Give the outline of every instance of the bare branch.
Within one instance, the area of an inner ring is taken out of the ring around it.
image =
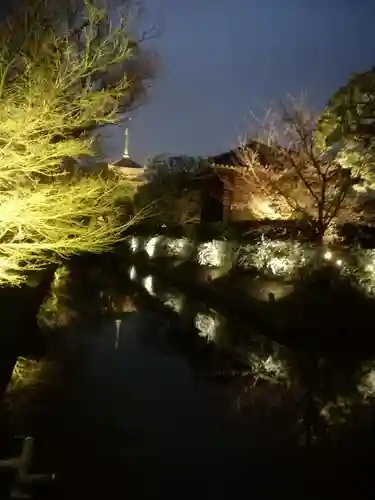
[[[268,112],[259,136],[240,145],[238,149],[238,167],[226,167],[227,175],[224,170],[221,166],[221,178],[227,177],[227,188],[232,190],[234,199],[243,199],[255,217],[281,219],[301,219],[314,228],[319,238],[323,238],[328,229],[341,218],[348,220],[357,216],[351,208],[355,200],[351,192],[352,180],[343,170],[335,157],[323,160],[315,145],[316,118],[297,101],[292,99],[291,105],[281,104],[281,113]]]

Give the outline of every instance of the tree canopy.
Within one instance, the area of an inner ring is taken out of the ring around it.
[[[76,8],[67,0],[61,4],[54,0],[26,1],[0,23],[0,259],[0,284],[19,284],[25,279],[25,271],[38,269],[62,256],[85,251],[103,251],[120,238],[125,225],[132,222],[128,220],[119,221],[122,215],[121,198],[131,196],[132,189],[130,184],[120,180],[116,174],[105,169],[95,175],[84,171],[73,161],[73,168],[65,168],[67,158],[81,158],[93,156],[92,141],[86,133],[97,126],[118,122],[126,111],[136,104],[138,96],[137,83],[128,76],[127,65],[136,61],[138,52],[126,18],[117,28],[110,24],[108,11],[87,2],[75,2]],[[143,85],[146,79],[140,76],[139,85]]]
[[[317,128],[317,143],[321,151],[334,148],[338,151],[339,160],[344,167],[350,169],[353,176],[363,181],[366,186],[375,186],[375,67],[368,71],[353,75],[346,84],[333,94],[319,120]]]
[[[140,208],[153,204],[153,216],[163,223],[180,224],[193,221],[199,218],[200,208],[200,193],[201,189],[200,184],[201,177],[209,166],[208,161],[204,158],[185,155],[178,156],[166,154],[159,154],[149,160],[145,172],[145,176],[148,182],[140,189],[135,198],[135,204]]]

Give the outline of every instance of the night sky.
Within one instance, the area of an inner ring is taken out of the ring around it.
[[[264,110],[290,93],[296,95],[304,92],[308,96],[310,104],[318,110],[324,105],[332,92],[345,83],[352,72],[364,71],[375,65],[375,0],[141,0],[147,11],[144,22],[147,27],[154,22],[162,33],[151,42],[161,58],[162,68],[145,105],[133,113],[130,128],[130,152],[133,159],[142,163],[149,157],[159,153],[209,155],[223,152],[235,146],[246,131],[252,110],[260,117]],[[123,146],[123,128],[110,126],[104,133],[104,151],[108,161],[121,158]],[[3,0],[0,10],[4,9],[7,2]]]
[[[154,19],[162,29],[162,36],[153,42],[162,60],[163,68],[155,84],[147,104],[133,114],[130,130],[130,151],[133,159],[142,162],[148,157],[161,152],[180,154],[212,154],[224,151],[236,145],[239,136],[243,136],[252,110],[258,114],[272,102],[284,98],[288,92],[294,94],[306,92],[311,104],[320,110],[333,90],[345,83],[350,73],[365,70],[375,64],[375,38],[374,33],[375,1],[367,0],[145,0],[150,20]],[[109,159],[115,159],[122,155],[123,131],[118,127],[107,130],[105,148]]]

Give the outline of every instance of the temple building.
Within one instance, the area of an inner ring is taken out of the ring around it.
[[[204,212],[208,210],[213,212],[208,217],[209,221],[213,219],[219,221],[221,215],[221,222],[236,222],[253,220],[258,218],[251,209],[249,203],[249,185],[247,180],[240,173],[241,167],[246,169],[236,148],[227,152],[207,158],[213,173],[209,193],[205,192],[202,207],[202,218],[206,219],[207,217]],[[257,152],[260,161],[263,165],[276,164],[278,160],[269,147],[253,141],[247,142],[247,147]]]

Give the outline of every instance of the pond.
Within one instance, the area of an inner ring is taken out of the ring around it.
[[[259,334],[251,324],[214,309],[209,301],[204,302],[135,267],[122,264],[120,269],[100,265],[76,272],[80,277],[80,288],[69,293],[69,284],[60,300],[61,310],[68,305],[81,319],[63,326],[64,353],[59,381],[53,389],[53,394],[39,411],[24,406],[21,429],[35,435],[40,451],[40,466],[54,469],[56,480],[52,498],[105,498],[120,494],[132,498],[148,498],[161,495],[203,494],[218,498],[275,498],[281,488],[290,495],[306,496],[305,483],[313,481],[308,493],[322,498],[327,492],[325,482],[329,479],[336,492],[349,486],[338,480],[334,474],[349,474],[351,479],[361,477],[363,464],[373,460],[365,447],[372,444],[372,407],[371,403],[373,372],[371,358],[358,360],[352,365],[340,359],[318,358],[300,350],[294,351]],[[356,461],[349,450],[357,449]]]

